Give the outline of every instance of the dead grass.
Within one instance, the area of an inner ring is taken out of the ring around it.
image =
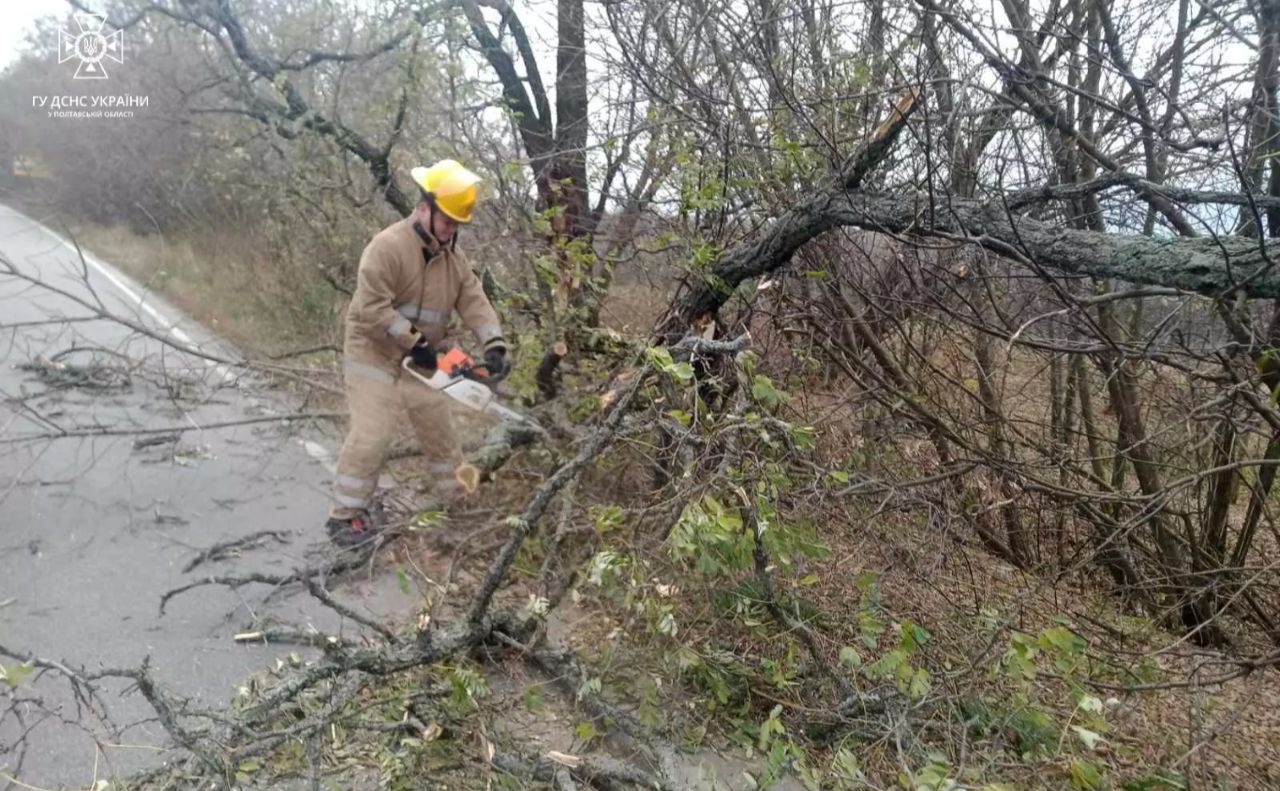
[[[113,264],[147,288],[156,291],[186,313],[252,355],[276,355],[325,343],[340,345],[339,295],[315,276],[305,280],[290,274],[289,267],[274,261],[265,253],[266,243],[249,233],[210,229],[176,236],[140,235],[123,227],[84,226],[72,229],[79,243],[102,259]]]

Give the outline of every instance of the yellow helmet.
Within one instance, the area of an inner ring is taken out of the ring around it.
[[[477,196],[477,186],[481,180],[477,175],[453,159],[444,159],[429,167],[416,167],[411,170],[411,175],[415,183],[427,194],[444,213],[459,223],[469,223]]]

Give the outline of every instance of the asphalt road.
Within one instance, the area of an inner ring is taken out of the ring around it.
[[[265,618],[352,635],[356,629],[302,594],[274,595],[261,585],[238,589],[202,588],[171,600],[164,617],[157,612],[161,594],[205,574],[288,570],[322,544],[330,471],[306,450],[298,429],[271,422],[211,430],[198,427],[291,411],[283,398],[173,345],[218,351],[219,341],[95,258],[83,264],[72,246],[33,220],[0,205],[0,254],[43,285],[0,274],[0,646],[80,668],[135,667],[148,656],[158,678],[173,691],[204,705],[225,705],[245,674],[268,668],[298,648],[236,644],[231,636]],[[106,686],[108,708],[118,733],[79,712],[65,682],[50,672],[9,689],[0,681],[0,791],[12,776],[31,787],[81,787],[164,760],[166,737],[143,698],[120,684]],[[413,602],[384,576],[343,586],[340,598],[359,609],[376,614],[406,612]],[[268,544],[235,559],[183,574],[182,567],[203,548],[262,530],[284,531],[289,542]],[[63,362],[106,365],[101,378],[88,383],[52,379],[21,366],[74,349]],[[53,438],[66,431],[155,429],[168,426],[189,427],[177,440],[136,448],[137,434]],[[92,315],[75,297],[153,330],[155,338]],[[123,365],[129,385],[121,388],[110,376]],[[335,439],[309,433],[312,448]]]

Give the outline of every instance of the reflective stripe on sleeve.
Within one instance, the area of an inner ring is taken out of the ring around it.
[[[396,307],[397,312],[407,320],[433,324],[443,324],[448,315],[444,312],[412,303],[404,303]]]
[[[401,314],[391,323],[387,331],[388,335],[393,338],[407,332],[411,327],[410,321]]]

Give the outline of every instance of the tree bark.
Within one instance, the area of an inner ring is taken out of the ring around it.
[[[823,192],[778,217],[762,234],[727,251],[705,279],[688,290],[675,303],[660,328],[670,332],[698,317],[717,311],[740,283],[784,267],[798,248],[822,233],[837,227],[851,226],[890,232],[965,238],[999,254],[1069,274],[1125,280],[1136,283],[1173,287],[1214,297],[1235,291],[1248,298],[1280,298],[1280,271],[1274,271],[1274,262],[1280,259],[1280,241],[1260,245],[1257,241],[1238,237],[1162,239],[1064,228],[1007,212],[1001,203],[954,199],[944,206],[930,207],[926,197],[840,191]]]

